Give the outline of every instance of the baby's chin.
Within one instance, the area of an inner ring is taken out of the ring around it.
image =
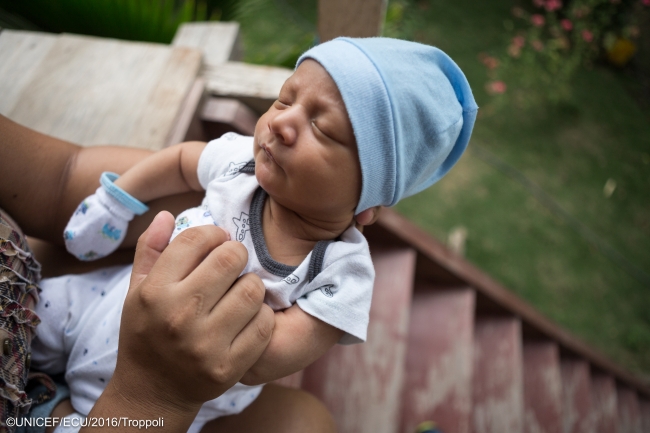
[[[272,186],[268,178],[270,177],[270,173],[268,173],[268,167],[266,167],[264,163],[260,161],[259,153],[254,154],[255,166],[255,176],[259,185],[268,193],[270,193],[268,189],[272,189]]]

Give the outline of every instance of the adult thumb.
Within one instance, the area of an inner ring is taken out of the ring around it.
[[[131,279],[130,287],[136,287],[149,273],[168,244],[174,227],[174,218],[168,211],[163,211],[158,213],[145,232],[140,237],[137,243]]]

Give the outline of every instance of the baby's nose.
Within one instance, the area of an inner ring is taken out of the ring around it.
[[[286,145],[292,145],[295,143],[297,136],[297,131],[296,120],[282,112],[281,114],[275,117],[269,124],[269,129],[280,141],[282,143]]]

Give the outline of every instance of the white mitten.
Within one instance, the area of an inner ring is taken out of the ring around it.
[[[64,231],[64,238],[67,250],[79,259],[85,261],[95,260],[107,256],[117,249],[122,242],[127,232],[128,224],[133,218],[135,214],[141,214],[149,210],[146,206],[112,183],[118,176],[113,173],[102,173],[100,180],[101,185],[94,194],[84,199],[75,211]]]

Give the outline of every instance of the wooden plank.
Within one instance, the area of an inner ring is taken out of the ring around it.
[[[186,141],[207,141],[202,129],[200,118],[200,111],[204,101],[205,81],[201,78],[197,78],[185,98],[179,110],[178,116],[169,134],[169,138],[166,146],[172,145]]]
[[[590,378],[589,364],[585,361],[577,359],[562,359],[561,364],[562,392],[563,408],[563,433],[593,433],[593,429],[591,413]]]
[[[152,90],[146,102],[146,108],[143,112],[132,135],[128,139],[129,144],[136,144],[140,147],[157,150],[168,144],[172,137],[174,124],[181,112],[181,107],[198,74],[201,63],[201,52],[195,49],[178,47],[171,50],[169,54],[169,58],[156,85]]]
[[[429,266],[439,268],[438,274],[444,273],[459,280],[460,284],[476,288],[477,295],[483,296],[520,318],[528,326],[538,331],[540,335],[556,341],[566,350],[587,360],[599,369],[606,371],[635,389],[650,399],[650,388],[646,382],[624,370],[562,328],[545,317],[529,304],[466,260],[450,251],[447,247],[411,222],[391,209],[384,209],[373,231],[375,235],[383,229],[383,236],[389,236],[417,250],[423,259],[429,261]]]
[[[615,381],[612,376],[597,373],[599,374],[592,374],[591,383],[592,416],[594,421],[594,431],[598,433],[617,433],[617,424],[618,420],[617,411],[617,398]]]
[[[47,134],[66,140],[87,145],[112,143],[117,144],[128,144],[128,138],[136,125],[133,120],[139,119],[147,101],[142,95],[148,95],[159,78],[164,65],[168,61],[169,52],[166,46],[131,44],[115,40],[63,35],[58,38],[37,72],[20,96],[20,103],[8,114],[13,120]],[[124,116],[134,119],[129,122],[124,121]]]
[[[641,399],[639,402],[640,414],[642,430],[645,433],[650,432],[650,400],[645,399]]]
[[[56,41],[56,35],[34,32],[7,30],[0,32],[0,96],[0,114],[7,116],[16,104],[25,86],[29,82]]]
[[[619,387],[617,391],[618,429],[618,433],[642,433],[640,411],[638,399],[636,393],[631,389],[624,387]]]
[[[523,432],[524,397],[523,392],[523,365],[521,323],[517,318],[497,317],[479,317],[476,322],[475,327],[474,362],[472,387],[473,391],[473,431],[479,433],[519,433]]]
[[[546,341],[525,341],[523,348],[524,370],[524,433],[562,433],[562,405],[561,384],[560,363],[558,347],[555,343]]]
[[[251,109],[238,100],[230,98],[208,97],[201,110],[200,117],[204,125],[205,133],[208,139],[216,138],[227,132],[233,131],[245,135],[254,135],[255,127],[259,116]]]
[[[227,62],[218,66],[206,65],[202,71],[202,76],[207,80],[206,88],[211,95],[236,98],[249,106],[259,114],[266,112],[278,95],[283,84],[293,73],[292,69],[269,66],[252,65],[239,62]]]
[[[174,46],[194,48],[202,51],[204,63],[211,65],[218,65],[230,60],[240,60],[242,55],[241,44],[239,38],[239,23],[235,22],[193,22],[182,24],[177,31],[171,44]]]
[[[471,430],[472,390],[472,364],[475,292],[471,289],[433,290],[429,285],[421,286],[414,292],[411,310],[406,366],[406,377],[403,394],[401,432],[412,433],[420,423],[427,420],[434,420],[441,430],[446,432],[467,433]]]
[[[84,145],[113,144],[158,149],[165,145],[184,98],[195,79],[200,65],[200,51],[184,48],[171,48],[161,44],[140,43],[65,34],[57,37],[52,46],[17,97],[17,103],[5,114],[13,120],[44,133]]]
[[[302,387],[322,400],[333,415],[341,433],[375,433],[379,431],[393,432],[398,430],[400,404],[408,335],[408,324],[416,253],[412,249],[379,247],[371,244],[371,252],[376,271],[376,276],[367,339],[367,343],[351,346],[335,346],[323,357],[305,370]]]
[[[372,37],[381,35],[386,12],[387,0],[319,0],[318,5],[318,31],[321,42],[324,42],[340,36],[361,37]]]

